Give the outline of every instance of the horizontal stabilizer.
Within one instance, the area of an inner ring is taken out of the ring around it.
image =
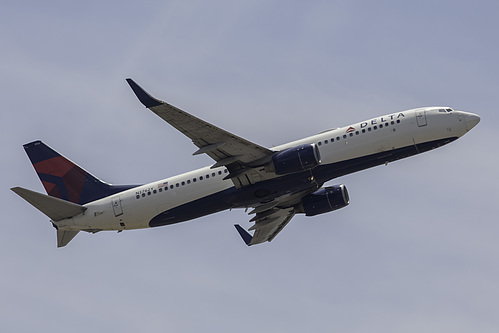
[[[78,233],[79,231],[58,230],[57,230],[57,247],[63,247],[67,245]]]
[[[86,210],[86,207],[57,198],[19,187],[15,187],[10,189],[20,196],[51,219],[54,221],[58,221],[75,216]]]

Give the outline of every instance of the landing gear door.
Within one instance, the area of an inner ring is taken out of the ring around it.
[[[119,197],[114,197],[112,200],[112,205],[115,217],[117,217],[123,214],[123,212],[120,197],[118,196]]]
[[[426,112],[425,110],[417,110],[416,113],[416,117],[417,123],[419,127],[422,127],[427,125]]]

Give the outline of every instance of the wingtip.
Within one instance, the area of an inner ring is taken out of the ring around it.
[[[149,94],[132,79],[130,78],[125,79],[139,100],[145,107],[149,108],[163,104],[161,101],[156,99]]]
[[[252,237],[251,233],[250,235],[244,228],[243,229],[240,225],[236,224],[234,225],[236,229],[245,243],[246,243],[249,247],[253,237]]]

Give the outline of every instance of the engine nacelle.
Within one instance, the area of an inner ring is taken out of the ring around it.
[[[315,192],[304,197],[299,208],[299,212],[305,213],[306,216],[313,216],[333,211],[344,207],[349,204],[349,197],[347,189],[345,185],[336,185],[334,186],[322,188]]]
[[[271,164],[271,170],[275,172],[278,175],[283,175],[300,172],[312,169],[321,163],[320,154],[317,145],[315,144],[306,144],[286,149],[277,153],[277,154],[273,156]]]

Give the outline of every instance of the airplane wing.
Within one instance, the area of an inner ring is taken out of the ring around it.
[[[251,221],[256,223],[248,230],[255,230],[255,232],[252,236],[239,225],[235,225],[237,230],[247,245],[250,246],[268,241],[269,242],[273,240],[277,235],[289,222],[296,213],[294,208],[293,207],[285,209],[273,208],[257,214]]]
[[[195,145],[199,148],[193,155],[205,153],[212,158],[216,163],[212,167],[226,166],[230,173],[228,178],[233,178],[252,168],[263,165],[269,161],[274,152],[266,148],[251,142],[215,126],[163,101],[156,99],[150,95],[130,78],[127,81],[141,103],[185,135],[190,138]]]
[[[255,224],[249,228],[249,231],[255,230],[254,234],[252,235],[247,231],[237,224],[235,226],[240,235],[248,246],[271,241],[278,235],[289,222],[297,212],[296,208],[298,204],[304,196],[316,190],[314,187],[297,193],[286,195],[268,203],[258,205],[248,214],[256,214],[249,222],[255,222]]]

